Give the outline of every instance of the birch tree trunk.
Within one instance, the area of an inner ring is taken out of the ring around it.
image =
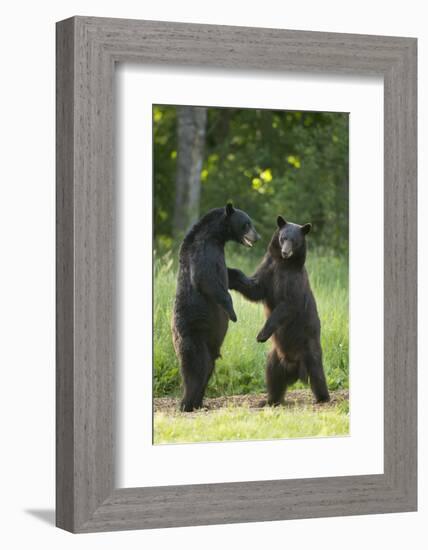
[[[178,142],[175,203],[173,221],[174,236],[182,236],[199,217],[201,182],[200,177],[203,161],[207,113],[207,109],[203,107],[191,107],[183,106],[177,108],[177,124]]]

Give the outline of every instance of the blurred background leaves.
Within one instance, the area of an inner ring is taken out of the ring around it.
[[[285,111],[249,109],[160,106],[153,107],[154,143],[154,186],[155,202],[154,235],[157,249],[164,251],[179,245],[185,231],[203,213],[216,206],[222,206],[229,200],[252,216],[259,232],[266,239],[272,234],[278,214],[298,223],[312,222],[313,226],[312,240],[319,247],[338,254],[348,254],[348,113]]]

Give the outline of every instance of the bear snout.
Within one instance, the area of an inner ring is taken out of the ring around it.
[[[255,229],[250,229],[243,237],[243,242],[246,246],[251,247],[252,247],[254,243],[258,241],[260,238],[260,236]]]
[[[293,254],[293,250],[291,246],[288,243],[282,247],[281,250],[281,254],[282,258],[287,259],[291,258]]]

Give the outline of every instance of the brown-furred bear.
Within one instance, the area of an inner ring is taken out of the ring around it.
[[[251,301],[264,303],[267,321],[257,336],[257,342],[265,342],[272,337],[273,346],[267,360],[266,377],[268,397],[267,404],[276,405],[282,404],[287,387],[299,379],[307,383],[309,378],[311,388],[317,402],[329,401],[329,393],[323,368],[320,338],[320,321],[314,296],[311,289],[305,265],[306,255],[306,236],[311,228],[311,224],[299,225],[287,222],[280,215],[277,219],[277,228],[270,242],[268,250],[253,276],[247,278],[240,270],[228,269],[229,288],[238,291]]]
[[[174,348],[180,363],[184,389],[184,394],[181,404],[181,411],[189,412],[201,407],[206,387],[214,368],[216,359],[220,356],[220,349],[227,331],[229,319],[236,323],[237,318],[233,306],[232,298],[228,290],[228,276],[224,252],[226,242],[235,241],[250,248],[259,238],[251,219],[246,213],[233,207],[229,202],[226,207],[213,209],[204,216],[189,230],[180,248],[177,287],[173,313],[172,327]]]

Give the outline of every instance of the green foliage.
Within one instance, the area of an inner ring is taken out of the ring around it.
[[[320,253],[312,252],[310,243],[307,265],[312,287],[316,298],[322,325],[322,344],[325,370],[329,388],[333,390],[348,388],[348,276],[347,257],[337,257],[331,253]],[[246,301],[237,293],[233,292],[234,307],[238,317],[238,323],[229,323],[229,328],[222,350],[222,358],[217,361],[215,370],[208,387],[207,396],[217,396],[263,392],[265,388],[264,375],[266,356],[270,348],[270,343],[260,344],[256,342],[256,336],[265,321],[263,307]],[[171,334],[171,318],[176,285],[176,267],[173,254],[169,252],[162,256],[155,257],[154,320],[154,397],[179,396],[181,382],[178,362],[173,348]],[[242,252],[240,245],[227,244],[227,265],[241,269],[249,275],[260,260],[261,253],[257,254],[258,249],[264,250],[267,242],[257,243],[257,249]]]
[[[336,406],[322,410],[314,410],[310,407],[290,409],[284,408],[253,410],[246,407],[223,409],[217,411],[199,412],[194,414],[178,413],[172,414],[156,413],[154,420],[154,444],[171,443],[183,443],[234,440],[266,440],[305,437],[337,436],[349,434],[349,416],[346,410],[346,400]]]
[[[153,142],[156,168],[154,178],[154,194],[156,206],[154,213],[154,223],[156,236],[165,243],[171,245],[172,225],[172,218],[174,209],[175,191],[175,177],[177,148],[176,125],[176,108],[166,107],[154,106],[153,111]]]
[[[258,231],[266,238],[272,234],[277,213],[298,223],[312,222],[314,243],[337,253],[346,253],[348,245],[348,115],[343,113],[303,112],[245,109],[209,108],[208,113],[205,154],[201,177],[201,214],[232,199],[239,208],[246,210],[256,223]],[[173,213],[176,160],[176,107],[154,106],[154,146],[155,238],[178,245],[172,232],[171,221]]]

